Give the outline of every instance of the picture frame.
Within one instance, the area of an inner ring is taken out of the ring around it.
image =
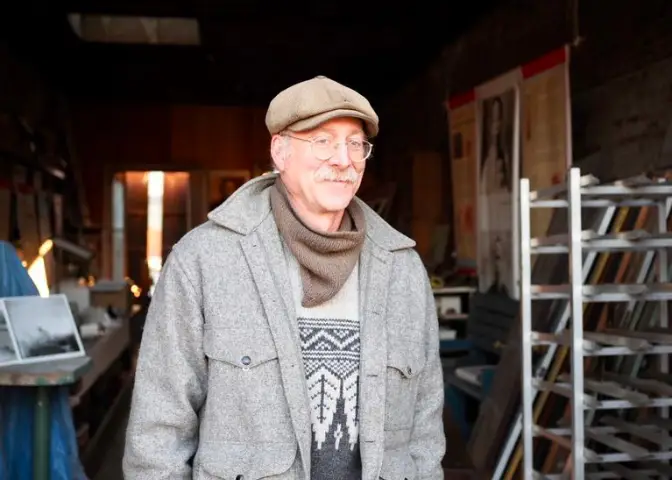
[[[66,296],[62,294],[55,294],[47,297],[29,296],[0,298],[0,366],[19,365],[84,357],[86,353],[79,331]]]
[[[225,201],[231,194],[245,183],[251,179],[251,174],[250,170],[214,170],[209,172],[208,177],[208,185],[207,194],[209,210],[212,210]]]

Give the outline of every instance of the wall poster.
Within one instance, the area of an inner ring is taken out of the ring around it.
[[[518,299],[519,266],[518,191],[521,176],[529,178],[531,189],[536,190],[562,182],[572,162],[571,129],[571,104],[568,66],[570,49],[564,46],[478,87],[472,91],[448,100],[455,227],[455,240],[458,260],[476,261],[480,291],[500,291]],[[531,212],[531,233],[533,237],[544,235],[549,225],[552,211],[544,209],[536,209]]]
[[[520,167],[520,121],[520,88],[522,77],[518,69],[476,88],[477,112],[477,193],[477,235],[479,290],[502,292],[514,298],[518,298],[518,268],[519,248],[517,239],[518,223],[517,199]]]
[[[527,64],[522,67],[523,80],[522,95],[522,176],[530,179],[530,189],[535,190],[545,188],[564,181],[564,177],[572,162],[571,123],[571,104],[570,100],[568,62],[569,51],[566,46]],[[531,214],[531,237],[544,236],[550,224],[552,209],[532,209]]]
[[[449,124],[452,190],[453,198],[454,237],[457,261],[460,266],[470,267],[474,268],[477,264],[476,231],[475,225],[476,219],[476,203],[477,199],[476,180],[477,167],[476,156],[476,106],[474,92],[452,98],[447,103],[448,108]]]

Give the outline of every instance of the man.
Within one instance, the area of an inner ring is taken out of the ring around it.
[[[249,181],[209,215],[209,221],[185,236],[173,249],[161,275],[148,314],[140,352],[124,461],[125,479],[340,479],[443,479],[440,463],[445,449],[442,419],[443,385],[438,346],[438,322],[426,272],[414,248],[414,242],[393,229],[355,196],[372,148],[367,139],[378,133],[378,117],[366,99],[356,92],[323,76],[290,87],[271,101],[265,120],[272,138],[270,152],[277,172]]]

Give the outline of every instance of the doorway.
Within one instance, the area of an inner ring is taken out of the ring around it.
[[[190,176],[189,172],[161,171],[125,171],[114,174],[112,189],[112,227],[111,231],[112,255],[112,277],[117,280],[129,278],[143,292],[152,293],[166,259],[173,246],[190,228]]]

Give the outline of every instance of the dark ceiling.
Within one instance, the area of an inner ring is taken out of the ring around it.
[[[259,0],[197,0],[187,1],[145,0],[105,0],[75,1],[25,0],[20,12],[0,13],[2,35],[12,48],[28,56],[39,65],[47,77],[72,95],[85,99],[144,102],[181,102],[265,106],[277,92],[295,82],[321,74],[352,86],[376,102],[382,101],[428,67],[445,46],[454,40],[495,4],[496,0],[473,0],[469,2],[423,1],[394,3],[375,0],[364,2],[266,2]],[[73,32],[65,16],[72,12],[87,13],[198,18],[202,45],[193,47],[84,43]]]

